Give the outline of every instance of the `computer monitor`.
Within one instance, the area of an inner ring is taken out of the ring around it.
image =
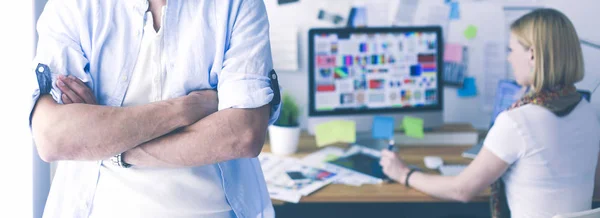
[[[336,119],[355,120],[358,133],[370,132],[374,116],[378,115],[395,117],[396,127],[400,126],[403,116],[418,117],[424,119],[424,128],[436,127],[443,124],[443,90],[442,83],[443,57],[443,42],[442,29],[438,26],[421,27],[343,28],[310,29],[309,34],[309,71],[308,75],[309,90],[308,127],[309,133],[314,134],[314,127],[321,123]]]

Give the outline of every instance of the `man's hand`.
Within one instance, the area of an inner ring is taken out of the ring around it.
[[[185,115],[188,124],[192,124],[212,113],[216,112],[218,108],[218,101],[217,92],[213,90],[201,90],[192,92],[186,96],[183,97],[184,117]],[[97,101],[90,88],[85,85],[81,80],[73,76],[69,76],[67,77],[60,75],[57,81],[57,84],[59,88],[63,93],[61,97],[64,104],[78,103],[89,104],[97,104]]]
[[[396,153],[388,150],[382,150],[381,153],[380,165],[383,167],[383,172],[390,178],[398,182],[399,183],[404,184],[406,176],[410,170],[408,166],[400,159]]]
[[[97,104],[96,98],[91,89],[84,84],[81,80],[73,76],[66,77],[60,74],[56,83],[59,88],[63,93],[61,97],[64,104],[78,103],[91,104]]]
[[[190,125],[211,114],[217,112],[218,108],[218,99],[217,92],[213,90],[201,90],[199,91],[194,91],[183,97],[184,98],[183,105],[185,114],[184,115],[187,119]]]

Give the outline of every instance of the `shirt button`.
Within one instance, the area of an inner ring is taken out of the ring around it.
[[[128,77],[126,76],[122,76],[122,78],[121,78],[123,82],[127,82]]]

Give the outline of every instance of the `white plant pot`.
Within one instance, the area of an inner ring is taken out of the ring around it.
[[[277,155],[288,155],[292,154],[296,152],[298,147],[298,142],[301,130],[300,127],[284,127],[272,125],[268,127],[271,152]]]

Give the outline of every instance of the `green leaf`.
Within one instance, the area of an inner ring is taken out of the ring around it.
[[[290,95],[286,93],[284,93],[282,100],[282,105],[279,117],[277,121],[276,120],[275,125],[280,126],[294,127],[299,125],[299,121],[298,121],[300,113],[300,110],[294,98]]]

